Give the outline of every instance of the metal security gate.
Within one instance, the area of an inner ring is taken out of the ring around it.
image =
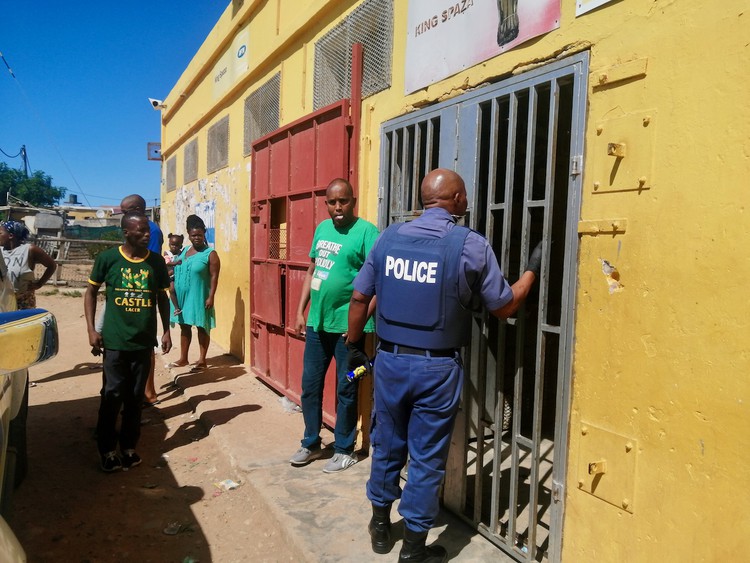
[[[310,261],[308,255],[316,226],[323,220],[329,218],[325,202],[325,190],[331,179],[350,177],[351,126],[349,100],[342,100],[275,131],[253,143],[251,232],[251,368],[261,379],[299,404],[300,398],[305,333],[297,333],[294,326],[301,290]],[[336,412],[335,371],[333,362],[326,375],[323,405],[323,417],[326,424],[334,425]]]
[[[457,170],[466,181],[469,209],[464,223],[487,236],[509,281],[514,282],[523,271],[532,248],[543,240],[544,261],[540,279],[527,303],[514,317],[503,323],[485,315],[474,318],[471,343],[464,353],[466,376],[462,405],[454,435],[443,494],[443,503],[513,557],[521,561],[560,560],[572,354],[575,276],[577,257],[577,225],[579,217],[588,53],[582,53],[384,124],[382,129],[380,227],[420,215],[419,186],[426,172],[438,166]]]

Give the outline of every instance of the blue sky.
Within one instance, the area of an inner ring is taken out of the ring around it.
[[[160,112],[151,108],[147,98],[165,99],[230,1],[226,0],[85,2],[68,2],[42,0],[34,2],[4,2],[0,49],[16,77],[0,61],[0,149],[12,157],[25,145],[32,171],[41,170],[52,177],[54,185],[67,188],[67,194],[76,194],[80,203],[93,206],[117,206],[124,195],[140,192],[151,206],[160,195],[160,161],[147,161],[147,142],[160,142]],[[13,168],[22,168],[21,158],[8,158],[0,152],[0,160]]]

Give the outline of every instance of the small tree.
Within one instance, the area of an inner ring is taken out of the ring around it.
[[[8,205],[8,197],[9,192],[16,198],[26,202],[35,207],[50,207],[56,205],[60,199],[64,196],[67,189],[63,187],[53,186],[51,177],[41,171],[37,171],[27,178],[22,171],[11,168],[5,163],[0,163],[0,205]]]

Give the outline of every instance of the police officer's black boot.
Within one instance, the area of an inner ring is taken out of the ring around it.
[[[391,533],[390,506],[384,507],[377,506],[373,504],[372,507],[373,515],[368,526],[368,530],[371,536],[371,542],[373,551],[378,554],[386,554],[390,552],[393,546],[391,540]]]
[[[427,537],[427,532],[414,532],[404,526],[404,541],[399,556],[399,562],[417,563],[444,563],[447,559],[447,552],[441,545],[425,546],[425,542]]]

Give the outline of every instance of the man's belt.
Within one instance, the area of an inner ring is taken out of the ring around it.
[[[432,349],[426,349],[418,348],[397,344],[382,340],[380,340],[379,349],[385,352],[399,354],[416,355],[430,357],[455,357],[458,353],[458,348]]]

